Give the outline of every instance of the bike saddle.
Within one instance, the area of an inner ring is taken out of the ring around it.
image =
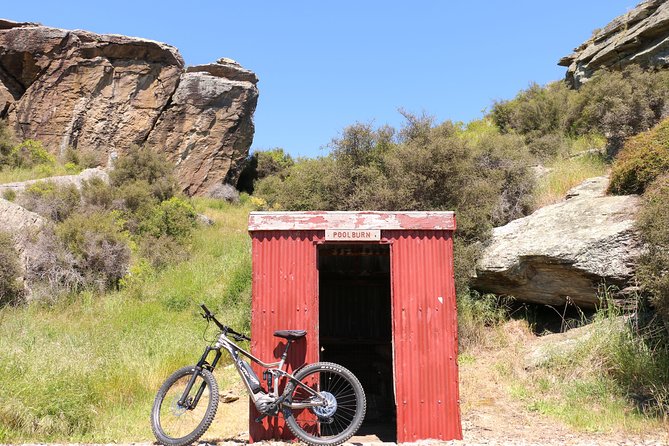
[[[303,337],[307,334],[307,330],[278,330],[274,332],[274,336],[282,338],[289,340],[295,340]]]

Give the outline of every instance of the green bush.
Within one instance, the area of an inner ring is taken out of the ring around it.
[[[547,133],[529,142],[528,147],[529,152],[540,160],[549,160],[568,155],[571,149],[568,138],[560,133]]]
[[[28,139],[13,147],[10,156],[11,167],[18,168],[31,168],[37,165],[51,165],[55,164],[55,157],[47,152],[44,148],[41,142]]]
[[[271,175],[257,182],[256,195],[267,202],[269,207],[293,210],[454,210],[458,216],[458,248],[463,254],[458,254],[458,290],[465,291],[467,279],[465,273],[473,269],[477,250],[466,248],[472,243],[486,240],[493,227],[525,215],[532,210],[534,179],[529,167],[532,157],[520,136],[511,134],[501,134],[494,126],[483,124],[467,128],[448,122],[433,127],[430,117],[407,115],[407,125],[398,132],[388,127],[374,129],[366,124],[357,124],[346,128],[331,144],[332,152],[329,156],[312,159],[299,159],[281,175]]]
[[[550,134],[563,131],[568,114],[570,97],[575,93],[569,90],[564,81],[551,83],[544,87],[534,83],[526,90],[520,92],[513,100],[494,103],[490,116],[501,131],[506,133],[514,131],[527,136],[528,141]]]
[[[642,207],[638,215],[637,224],[643,241],[645,245],[645,252],[639,257],[637,276],[641,284],[651,295],[651,300],[658,312],[669,325],[669,174],[665,174],[653,182],[645,194]]]
[[[626,138],[651,128],[661,119],[669,99],[669,73],[664,70],[656,71],[645,71],[635,65],[629,65],[622,71],[610,71],[602,70],[595,74],[592,79],[582,86],[571,102],[567,129],[571,134],[600,133],[608,136],[611,156],[618,152]]]
[[[150,193],[160,201],[166,200],[174,196],[177,190],[177,186],[173,173],[175,166],[162,155],[155,152],[148,148],[133,146],[125,155],[120,157],[115,161],[113,169],[110,174],[110,179],[112,186],[119,187],[132,182],[141,181],[148,183]]]
[[[618,155],[612,167],[611,180],[609,187],[610,192],[618,194],[641,193],[660,175],[669,171],[669,119],[666,119],[649,131],[637,135],[627,140],[623,148]]]
[[[114,198],[114,191],[106,181],[98,177],[95,177],[82,183],[81,196],[83,203],[90,206],[99,207],[105,209],[110,209],[112,206]]]
[[[15,249],[13,238],[8,234],[4,232],[0,232],[0,308],[4,305],[16,303],[21,296],[23,289],[18,280],[20,273],[20,268],[18,254]]]
[[[28,186],[19,196],[18,203],[24,207],[56,222],[61,222],[70,216],[79,206],[81,199],[79,192],[76,186],[72,185],[59,185],[50,181],[39,181]]]
[[[168,200],[162,202],[159,206],[155,207],[152,214],[147,220],[142,223],[142,232],[149,234],[155,237],[168,236],[178,240],[185,240],[189,238],[193,229],[196,225],[196,219],[197,215],[193,207],[187,200],[177,197],[173,197]]]
[[[100,162],[97,155],[93,152],[76,149],[72,147],[68,147],[63,156],[63,160],[66,165],[72,165],[79,171],[83,169],[96,167],[100,165]]]
[[[661,119],[669,101],[669,74],[666,70],[654,71],[646,71],[632,64],[621,71],[611,71],[601,70],[578,90],[569,90],[563,81],[551,83],[544,87],[533,84],[526,90],[522,91],[512,100],[495,102],[489,115],[502,132],[507,133],[515,132],[524,136],[528,144],[547,135],[556,134],[572,137],[590,134],[607,135],[610,156],[614,156],[622,146],[626,138],[649,129]],[[534,151],[545,152],[535,147]]]

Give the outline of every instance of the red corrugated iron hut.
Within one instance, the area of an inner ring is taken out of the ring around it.
[[[306,362],[331,361],[347,367],[360,379],[367,397],[367,415],[359,434],[376,434],[382,441],[411,442],[423,439],[461,439],[457,358],[457,329],[453,255],[454,214],[450,212],[253,212],[249,219],[253,261],[252,310],[252,354],[267,360],[280,354],[279,339],[272,336],[274,329],[307,329],[306,340],[293,344],[288,360],[290,372]],[[265,418],[262,424],[255,423],[256,409],[251,406],[250,435],[252,442],[274,438],[292,438],[281,417]]]

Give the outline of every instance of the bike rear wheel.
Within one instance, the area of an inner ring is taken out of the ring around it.
[[[354,435],[362,423],[366,408],[366,401],[363,389],[357,378],[347,369],[337,364],[324,362],[312,364],[299,371],[295,376],[302,384],[317,392],[328,401],[328,405],[324,407],[311,407],[303,409],[284,409],[284,417],[289,428],[299,439],[311,445],[319,446],[330,445],[337,445],[344,442]],[[292,383],[291,394],[286,401],[293,404],[313,402],[313,396],[301,386]]]
[[[166,380],[159,390],[155,399],[151,415],[152,430],[158,442],[166,446],[185,446],[194,442],[202,436],[212,423],[217,409],[219,397],[218,386],[211,372],[203,369],[197,372],[195,366],[187,366],[176,371]],[[185,405],[179,403],[190,380],[194,373],[197,373],[195,381],[188,394],[184,397]],[[195,402],[200,392],[199,401]]]

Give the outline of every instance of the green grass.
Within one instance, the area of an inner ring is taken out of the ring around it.
[[[539,179],[535,193],[535,209],[561,201],[569,190],[586,179],[604,175],[607,173],[609,166],[602,156],[594,154],[589,154],[572,158],[558,159],[546,167],[551,169],[546,175]]]
[[[245,205],[233,206],[205,200],[195,200],[196,207],[215,221],[214,226],[201,226],[195,232],[190,259],[157,273],[136,264],[133,277],[122,291],[101,295],[85,294],[63,299],[52,305],[33,303],[26,306],[0,309],[0,442],[45,441],[74,441],[89,442],[152,440],[148,417],[153,398],[162,381],[173,371],[182,366],[196,362],[205,344],[202,338],[206,323],[199,317],[197,304],[204,301],[230,325],[245,330],[249,328],[250,272],[250,239],[245,229],[249,208]]]
[[[76,174],[81,169],[66,167],[61,164],[57,163],[55,164],[42,164],[29,169],[25,168],[0,169],[0,184],[4,184],[46,178],[52,176],[56,176]]]
[[[553,351],[547,360],[536,369],[515,374],[508,388],[509,394],[525,403],[528,409],[553,417],[579,430],[593,432],[641,432],[660,427],[662,422],[656,411],[645,411],[636,405],[635,395],[641,388],[638,383],[632,383],[620,375],[632,370],[637,378],[643,375],[636,364],[646,362],[655,363],[658,358],[652,359],[652,355],[639,349],[639,339],[631,335],[630,327],[614,313],[609,314],[604,309],[591,325],[592,335],[579,340],[575,348],[564,351]],[[632,349],[634,354],[620,357]],[[662,378],[661,374],[655,373],[655,378]]]

